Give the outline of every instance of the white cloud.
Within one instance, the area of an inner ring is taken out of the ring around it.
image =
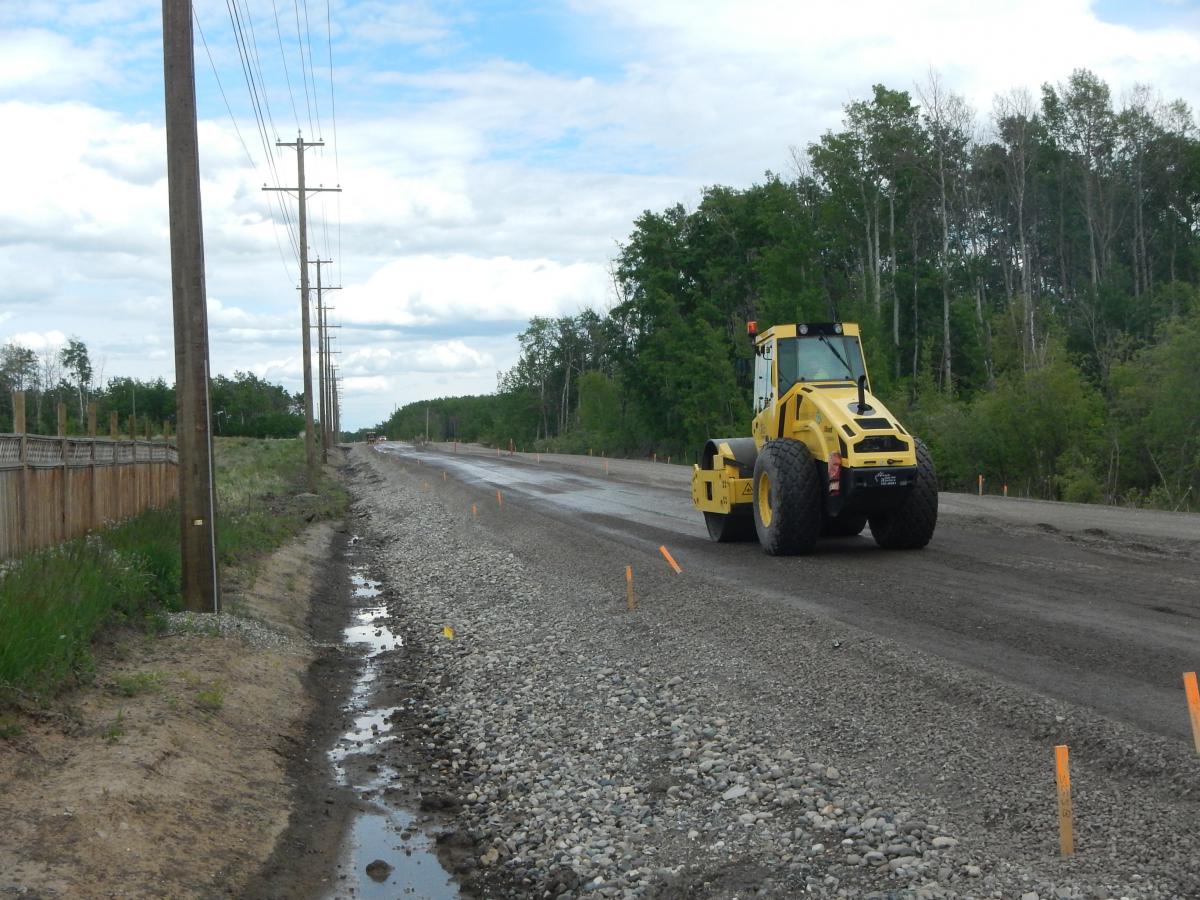
[[[43,29],[29,28],[0,29],[0,93],[16,93],[46,96],[98,83],[114,82],[118,79],[111,65],[111,45],[98,39],[86,45],[77,45],[61,34]]]
[[[395,395],[391,380],[383,376],[349,376],[342,379],[342,383],[344,390],[358,394],[388,394]]]
[[[479,258],[461,255],[439,257],[423,255],[400,258],[379,268],[363,283],[346,286],[339,308],[343,321],[400,326],[418,326],[486,321],[523,320],[535,315],[550,316],[576,313],[586,307],[598,308],[606,302],[610,285],[604,267],[596,263],[558,263],[547,259]]]
[[[343,371],[351,375],[360,375],[379,372],[426,373],[484,372],[490,375],[495,372],[495,360],[491,353],[477,350],[459,339],[426,344],[412,343],[393,348],[373,346],[354,350],[344,357],[341,364]]]
[[[4,339],[4,343],[9,343],[23,346],[36,352],[40,352],[49,349],[55,349],[66,345],[68,339],[66,334],[58,330],[50,330],[43,332],[21,332],[9,335]]]

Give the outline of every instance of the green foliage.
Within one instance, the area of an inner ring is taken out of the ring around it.
[[[153,577],[138,566],[137,560],[109,546],[100,536],[68,543],[60,548],[33,554],[9,564],[0,579],[0,687],[7,685],[35,693],[50,691],[73,674],[89,670],[91,637],[104,621],[126,619],[154,601]]]
[[[586,444],[602,449],[614,447],[619,443],[622,428],[620,396],[617,383],[613,378],[597,370],[582,374],[579,384],[579,430]]]
[[[305,427],[302,402],[278,385],[263,380],[251,373],[236,371],[232,378],[220,375],[212,379],[210,391],[210,407],[212,412],[214,432],[218,435],[269,438],[292,438],[302,433]]]
[[[1162,325],[1159,342],[1142,350],[1114,373],[1117,413],[1113,429],[1118,447],[1122,447],[1121,470],[1134,495],[1150,496],[1152,491],[1159,504],[1172,508],[1197,506],[1200,493],[1200,392],[1197,388],[1197,362],[1200,358],[1200,308],[1187,317],[1168,320]]]
[[[0,346],[0,430],[6,430],[12,419],[11,391],[26,391],[27,430],[31,433],[57,434],[56,407],[61,401],[68,406],[68,434],[84,433],[87,421],[86,403],[96,402],[98,433],[107,434],[110,415],[116,413],[120,435],[128,434],[131,417],[140,436],[148,428],[152,435],[162,434],[165,425],[175,422],[175,389],[162,378],[147,380],[115,376],[102,385],[92,385],[94,373],[86,343],[73,336],[62,349],[47,350],[41,358],[31,349],[11,343]],[[252,374],[238,371],[231,377],[217,375],[209,385],[214,434],[233,436],[292,438],[303,432],[304,422],[300,398]]]

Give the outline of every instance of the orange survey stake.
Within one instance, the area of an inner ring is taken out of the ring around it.
[[[1192,726],[1195,747],[1198,754],[1200,754],[1200,691],[1197,684],[1197,675],[1195,671],[1184,673],[1183,677],[1187,702]]]
[[[1056,745],[1055,750],[1056,770],[1060,832],[1060,849],[1063,856],[1073,855],[1074,851],[1073,830],[1073,813],[1071,795],[1071,787],[1069,769],[1069,751],[1067,745]]]
[[[664,545],[661,545],[659,549],[662,554],[668,563],[674,570],[677,574],[681,574],[682,570],[681,568]]]

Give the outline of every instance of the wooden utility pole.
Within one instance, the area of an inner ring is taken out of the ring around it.
[[[317,304],[318,320],[317,325],[318,347],[318,375],[319,409],[321,428],[321,463],[328,463],[329,407],[327,400],[327,386],[325,331],[325,325],[321,271],[322,265],[329,261],[319,259],[312,261],[316,266],[317,282]]]
[[[192,0],[163,0],[163,27],[167,155],[177,407],[179,499],[181,528],[182,586],[185,610],[216,613],[220,609],[215,552],[215,507],[208,385],[209,363],[201,201],[194,74]]]
[[[308,194],[325,191],[340,192],[340,187],[330,188],[305,188],[304,153],[305,148],[324,146],[323,142],[305,142],[299,134],[295,142],[276,142],[276,146],[296,148],[297,154],[298,187],[294,188],[272,188],[264,185],[263,191],[295,192],[298,199],[298,215],[302,340],[306,459],[309,489],[315,491],[317,484],[317,458],[314,425],[313,400],[309,297],[307,222],[306,203]]]
[[[335,431],[339,436],[341,431],[340,420],[340,391],[338,387],[339,377],[337,368],[331,365],[331,382],[333,409],[333,414]]]
[[[337,409],[335,401],[336,387],[333,365],[333,358],[337,351],[332,351],[332,331],[340,327],[329,324],[329,312],[331,308],[327,303],[324,307],[325,329],[325,346],[327,404],[330,411],[330,423],[329,440],[330,444],[337,443],[339,431],[337,424]],[[340,290],[341,286],[325,288],[327,290]]]
[[[329,307],[324,304],[323,295],[325,291],[340,290],[340,287],[322,285],[322,265],[330,264],[332,260],[317,259],[310,262],[317,266],[317,283],[316,287],[318,319],[317,330],[318,335],[319,409],[321,425],[321,461],[325,464],[328,460],[328,449],[333,438],[332,417],[332,402],[330,368],[330,352],[327,315]]]

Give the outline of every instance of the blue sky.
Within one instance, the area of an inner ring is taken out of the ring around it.
[[[328,146],[308,153],[309,183],[342,184],[343,193],[313,199],[312,254],[334,259],[335,305],[348,426],[374,425],[396,405],[425,397],[492,390],[519,350],[514,337],[531,315],[562,315],[612,303],[606,268],[640,211],[696,202],[706,184],[748,185],[768,170],[790,172],[791,152],[840,122],[842,107],[878,82],[914,92],[932,69],[972,104],[984,135],[995,94],[1066,78],[1074,67],[1089,67],[1108,80],[1117,99],[1139,81],[1197,106],[1200,12],[1195,1],[1021,0],[985,5],[943,0],[861,0],[857,5],[756,0],[605,0],[553,2],[338,0],[237,0],[274,122],[262,147],[226,0],[195,0],[207,46],[196,50],[212,357],[215,371],[249,370],[297,390],[300,382],[298,273],[289,230],[263,182],[293,183],[295,154],[274,149],[273,140],[323,137]],[[159,0],[0,1],[0,108],[7,126],[0,158],[10,186],[0,204],[0,336],[48,352],[72,334],[84,339],[102,376],[172,377]],[[309,101],[301,88],[301,59],[311,48]]]

